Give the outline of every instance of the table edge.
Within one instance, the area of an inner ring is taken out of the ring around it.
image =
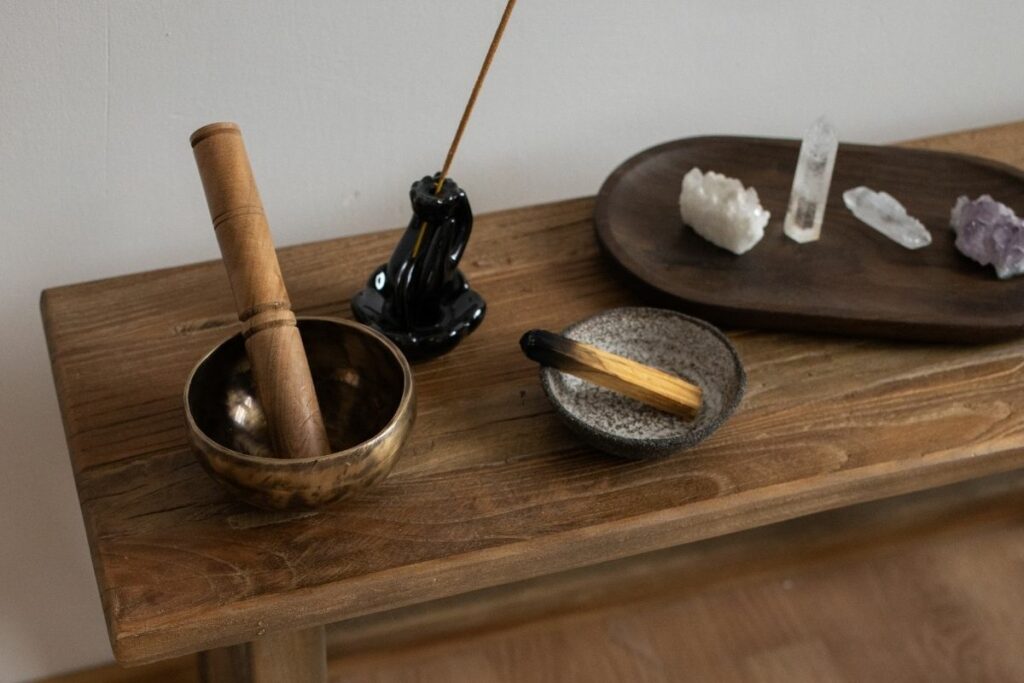
[[[115,656],[122,665],[143,664],[197,651],[180,643],[204,639],[209,649],[254,640],[267,633],[316,626],[508,583],[549,575],[836,509],[1006,472],[1024,466],[1024,448],[1011,448],[984,453],[942,453],[917,461],[891,462],[810,477],[825,480],[825,485],[808,490],[806,478],[585,528],[553,534],[540,538],[409,565],[289,593],[289,614],[269,621],[265,595],[214,610],[206,609],[200,617],[170,626],[132,631],[130,624],[110,619],[110,637]],[[487,576],[485,566],[500,556],[509,560],[498,584]],[[457,589],[446,588],[446,573],[455,570],[461,578]],[[614,552],[603,552],[587,541],[598,537],[603,547],[614,546]],[[215,625],[222,637],[212,640],[204,638]],[[750,515],[757,515],[758,522],[749,524]],[[906,476],[921,469],[921,477]],[[979,468],[978,459],[985,459],[985,467]],[[396,602],[395,593],[406,596]]]

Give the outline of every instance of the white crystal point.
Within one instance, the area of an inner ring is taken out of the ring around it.
[[[925,226],[917,219],[909,216],[904,206],[888,193],[875,191],[865,186],[861,186],[846,191],[843,195],[844,204],[860,220],[877,231],[908,249],[919,249],[932,243],[932,236]]]
[[[703,174],[699,168],[694,167],[683,178],[679,203],[682,220],[693,228],[698,235],[718,246],[739,255],[748,251],[762,239],[765,227],[770,219],[770,213],[761,206],[757,192],[753,187],[745,188],[739,180],[714,172]]]
[[[801,145],[790,198],[784,225],[785,234],[796,242],[803,243],[819,240],[838,148],[838,138],[835,130],[823,115],[815,121],[806,133]]]
[[[826,117],[822,115],[814,121],[805,134],[803,142],[807,147],[806,152],[811,159],[821,162],[825,161],[834,154],[838,145],[838,137],[834,127]]]

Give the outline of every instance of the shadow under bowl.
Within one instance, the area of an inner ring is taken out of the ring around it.
[[[635,459],[665,457],[689,448],[709,437],[733,412],[741,401],[746,385],[746,376],[737,352],[723,333],[709,323],[674,311],[643,307],[626,307],[608,310],[568,327],[562,334],[568,337],[676,375],[700,387],[702,391],[702,407],[693,419],[685,419],[661,411],[618,393],[548,367],[541,369],[542,387],[557,411],[571,429],[592,447],[615,455]]]
[[[409,364],[398,348],[378,332],[352,321],[328,318],[298,318],[298,324],[332,450],[328,455],[304,458],[274,458],[267,430],[267,421],[255,393],[250,367],[241,333],[224,340],[197,363],[186,382],[184,398],[190,444],[201,464],[214,479],[243,501],[265,509],[314,509],[328,506],[386,477],[396,461],[415,419],[415,389]]]

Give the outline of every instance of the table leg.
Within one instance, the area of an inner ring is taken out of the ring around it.
[[[200,653],[199,660],[200,680],[204,683],[326,683],[326,656],[324,627],[320,626],[308,629],[269,635],[250,642]]]

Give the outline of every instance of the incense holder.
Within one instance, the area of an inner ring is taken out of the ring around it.
[[[406,230],[388,261],[372,273],[365,287],[351,300],[352,311],[358,320],[380,331],[398,346],[410,360],[425,360],[450,351],[483,320],[486,308],[483,298],[472,289],[458,266],[471,234],[473,217],[466,193],[451,178],[445,179],[439,192],[435,193],[438,175],[425,177],[413,184],[410,191],[413,215]]]

